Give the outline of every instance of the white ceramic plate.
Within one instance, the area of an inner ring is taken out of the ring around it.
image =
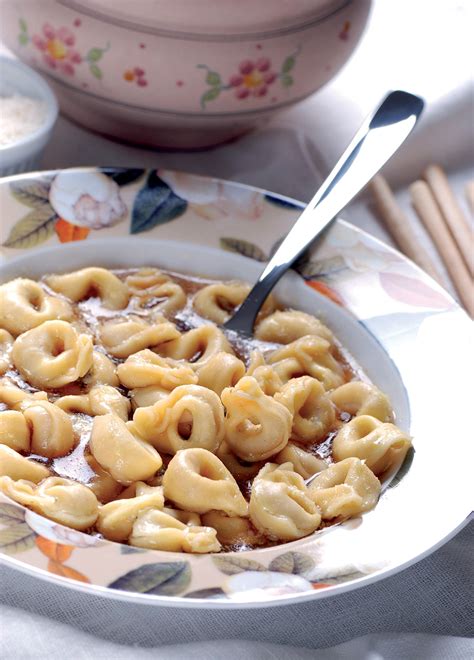
[[[58,525],[0,496],[0,558],[20,569],[67,586],[108,596],[155,604],[191,607],[253,607],[274,605],[333,595],[381,579],[422,558],[452,536],[464,523],[471,510],[469,439],[471,322],[450,296],[423,272],[397,252],[343,221],[339,221],[295,272],[288,273],[276,291],[281,301],[321,317],[363,366],[370,378],[388,394],[396,411],[398,425],[413,435],[415,451],[411,461],[383,494],[376,508],[363,517],[284,545],[241,553],[200,556],[142,550],[92,537]],[[2,215],[0,277],[3,281],[19,275],[37,277],[48,271],[65,271],[93,264],[112,267],[153,265],[191,274],[254,280],[277,242],[285,234],[300,212],[301,204],[248,186],[169,171],[99,170],[90,168],[32,174],[4,179],[0,185],[0,210]]]

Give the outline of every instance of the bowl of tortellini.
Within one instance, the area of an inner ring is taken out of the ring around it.
[[[92,168],[13,177],[0,184],[0,200],[4,217],[0,271],[0,552],[36,575],[73,587],[80,580],[90,591],[107,589],[117,597],[158,604],[206,607],[258,606],[339,593],[393,573],[431,550],[462,525],[468,513],[467,467],[460,458],[467,441],[457,409],[467,409],[468,386],[462,366],[470,321],[443,290],[402,256],[343,221],[277,285],[260,312],[251,338],[224,331],[223,325],[245,298],[269,254],[297,216],[300,204],[264,191],[175,172]]]

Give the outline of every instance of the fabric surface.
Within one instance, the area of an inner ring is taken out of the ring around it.
[[[464,660],[473,657],[472,554],[474,527],[472,523],[449,542],[422,561],[396,575],[362,589],[336,597],[290,606],[252,610],[207,611],[145,607],[78,593],[31,577],[0,564],[0,656],[1,660],[128,659],[169,659],[218,660],[237,657],[260,660],[343,660]],[[188,153],[159,152],[127,146],[91,134],[61,117],[41,163],[43,169],[84,165],[163,167],[241,181],[307,201],[346,146],[364,116],[388,90],[399,87],[422,94],[428,102],[427,111],[415,134],[384,171],[414,226],[418,238],[446,276],[431,243],[410,208],[406,187],[433,160],[444,166],[465,211],[464,186],[473,177],[472,68],[470,57],[472,3],[441,0],[430,4],[429,30],[425,18],[426,0],[386,0],[375,5],[370,27],[352,59],[337,78],[313,97],[273,119],[264,129],[229,144],[207,151]],[[364,195],[344,212],[344,218],[390,243],[387,233],[372,213]]]

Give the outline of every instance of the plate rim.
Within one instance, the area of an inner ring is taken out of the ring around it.
[[[82,592],[138,603],[174,607],[209,609],[241,609],[280,606],[335,596],[369,585],[398,573],[428,556],[456,535],[472,519],[469,514],[434,544],[419,554],[391,567],[381,569],[345,582],[314,592],[299,592],[286,595],[273,596],[267,599],[242,601],[221,599],[217,600],[201,598],[183,598],[183,596],[167,596],[124,591],[90,583],[84,584],[66,577],[52,574],[46,570],[6,554],[0,551],[0,562],[39,578]],[[385,251],[395,254],[399,260],[406,263],[427,281],[432,288],[442,293],[455,309],[462,309],[453,296],[405,255],[372,234],[341,218],[337,218],[336,223],[344,226],[350,231],[368,238],[373,244],[378,245]],[[307,204],[300,200],[253,185],[222,178],[164,168],[167,173],[183,174],[206,181],[211,180],[238,188],[242,188],[279,199],[292,205],[297,209],[304,209]],[[61,168],[16,174],[0,179],[1,188],[13,181],[56,175],[61,172],[125,171],[138,168],[105,166],[84,166],[71,168]],[[144,167],[143,172],[160,169]]]

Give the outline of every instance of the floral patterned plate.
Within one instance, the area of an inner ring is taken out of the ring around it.
[[[19,569],[66,586],[108,596],[159,605],[190,607],[255,607],[289,603],[341,593],[387,576],[420,559],[456,533],[470,513],[470,444],[468,436],[470,401],[469,349],[472,344],[472,325],[467,316],[444,290],[402,255],[344,221],[338,221],[311,253],[305,256],[279,286],[280,298],[323,317],[375,380],[392,397],[399,424],[413,435],[415,452],[372,511],[360,518],[287,544],[248,552],[199,556],[143,550],[99,539],[58,525],[0,496],[0,559]],[[46,270],[64,270],[94,263],[108,266],[154,264],[187,272],[253,280],[300,212],[303,204],[244,185],[162,170],[88,168],[28,174],[3,179],[0,183],[1,236],[0,273],[2,281],[19,274],[37,276]]]

